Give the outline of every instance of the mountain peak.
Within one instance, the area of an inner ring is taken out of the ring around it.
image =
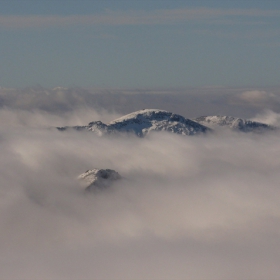
[[[88,126],[73,127],[74,129],[79,130],[86,130],[93,131],[99,134],[99,135],[117,133],[132,133],[139,137],[143,137],[153,131],[165,131],[183,135],[193,135],[203,133],[212,130],[192,120],[184,118],[183,116],[172,113],[164,110],[154,109],[143,109],[126,115],[110,122],[109,124],[105,124],[99,121],[92,122],[88,124]],[[65,130],[65,128],[57,128],[60,130]]]
[[[83,180],[84,182],[87,186],[85,190],[88,191],[95,191],[99,189],[103,189],[109,187],[113,182],[113,181],[121,179],[121,177],[117,171],[110,169],[99,169],[95,168],[95,169],[88,170],[80,175],[79,174],[78,179]]]
[[[109,123],[111,124],[125,121],[135,119],[153,119],[166,117],[172,115],[172,113],[164,110],[154,109],[141,109],[143,110],[136,111],[121,117]]]
[[[219,126],[227,127],[233,130],[245,132],[262,132],[267,130],[271,130],[275,129],[275,128],[267,124],[262,123],[253,121],[246,119],[238,118],[230,116],[225,116],[215,115],[213,116],[203,116],[195,119],[193,120],[197,122],[208,127],[209,127],[213,128]]]

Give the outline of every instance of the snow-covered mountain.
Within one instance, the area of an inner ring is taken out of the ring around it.
[[[264,132],[270,130],[274,130],[275,128],[267,124],[262,123],[249,120],[245,119],[237,118],[229,116],[222,116],[216,115],[218,116],[203,116],[195,119],[193,120],[203,125],[213,129],[218,126],[226,127],[233,130],[245,132],[257,132],[259,133]]]
[[[71,128],[78,130],[87,130],[95,132],[100,135],[106,134],[117,133],[133,133],[138,136],[142,137],[148,134],[152,131],[166,131],[178,134],[185,135],[193,135],[197,134],[204,133],[211,130],[203,125],[179,115],[164,110],[152,109],[142,109],[144,110],[137,111],[124,116],[113,121],[108,124],[105,124],[100,121],[91,122],[86,126],[76,126]],[[58,127],[59,130],[67,130],[71,127]]]
[[[270,125],[245,119],[228,116],[204,116],[193,119],[187,119],[180,115],[163,110],[153,109],[144,109],[129,114],[119,118],[107,124],[100,121],[94,121],[84,126],[62,127],[57,127],[57,129],[62,131],[70,129],[74,129],[80,131],[86,130],[87,131],[93,131],[99,135],[123,133],[132,133],[140,137],[143,137],[153,131],[166,131],[183,135],[193,135],[200,134],[214,130],[220,127],[227,128],[235,131],[260,133],[277,129]]]
[[[94,191],[99,189],[103,189],[109,187],[113,182],[113,181],[121,179],[121,177],[117,171],[110,169],[91,169],[93,170],[88,170],[77,177],[81,180],[86,184],[86,189],[84,190],[90,191]]]

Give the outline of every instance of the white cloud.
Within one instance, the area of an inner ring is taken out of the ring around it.
[[[261,102],[269,98],[273,98],[275,96],[272,94],[270,94],[265,91],[255,90],[250,90],[252,91],[247,91],[243,92],[240,96],[240,99],[250,102]]]
[[[255,89],[257,90],[247,90],[241,93],[236,95],[236,97],[232,99],[235,102],[237,102],[241,104],[246,104],[249,106],[255,107],[259,107],[265,109],[279,110],[278,109],[280,102],[280,100],[278,92],[274,93],[269,91],[261,90]]]
[[[2,278],[57,279],[93,278],[100,279],[260,279],[280,278],[279,262],[280,198],[279,182],[280,178],[279,134],[253,136],[249,134],[228,134],[205,137],[183,137],[167,134],[154,134],[145,139],[117,137],[99,138],[90,133],[67,132],[39,129],[34,129],[27,121],[25,126],[1,126],[0,133],[0,174],[1,178],[0,187],[0,269]],[[116,183],[112,189],[96,195],[84,195],[76,179],[77,175],[92,167],[116,169],[125,179]],[[44,124],[53,122],[47,114],[43,116],[33,112],[33,117]],[[13,111],[9,111],[12,120],[18,123]]]
[[[85,125],[92,121],[96,120],[100,120],[106,123],[121,116],[120,114],[114,113],[108,113],[105,109],[101,108],[98,112],[91,108],[80,108],[73,111],[69,111],[63,112],[56,110],[52,113],[41,110],[31,109],[33,110],[28,110],[4,108],[0,110],[0,124],[2,127],[31,127],[35,128],[48,127],[62,126]]]
[[[252,120],[265,123],[268,124],[278,127],[280,127],[280,114],[278,113],[276,113],[270,110],[265,110],[265,111],[256,115],[256,117],[252,118]]]

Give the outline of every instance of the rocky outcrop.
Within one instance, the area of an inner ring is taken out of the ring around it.
[[[78,179],[82,180],[86,186],[85,190],[88,191],[93,191],[105,189],[111,186],[114,181],[121,179],[121,177],[117,171],[110,169],[90,169],[92,170],[87,170],[87,171],[78,176]]]

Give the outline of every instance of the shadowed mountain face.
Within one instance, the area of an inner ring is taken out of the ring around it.
[[[197,134],[204,133],[211,130],[203,125],[189,119],[184,118],[184,117],[167,111],[154,109],[144,109],[124,116],[113,121],[108,124],[105,124],[99,121],[89,123],[87,126],[75,126],[71,128],[73,128],[77,130],[86,130],[93,131],[100,135],[111,133],[132,133],[140,137],[144,137],[152,131],[166,131],[178,134],[185,135],[193,135]],[[71,127],[58,127],[59,130],[65,130]]]
[[[232,117],[230,116],[221,116],[217,115],[219,116],[203,116],[195,119],[193,120],[203,125],[214,129],[214,128],[219,126],[231,129],[236,131],[247,132],[255,132],[260,133],[262,132],[274,130],[275,128],[269,125],[262,123],[244,119]]]

